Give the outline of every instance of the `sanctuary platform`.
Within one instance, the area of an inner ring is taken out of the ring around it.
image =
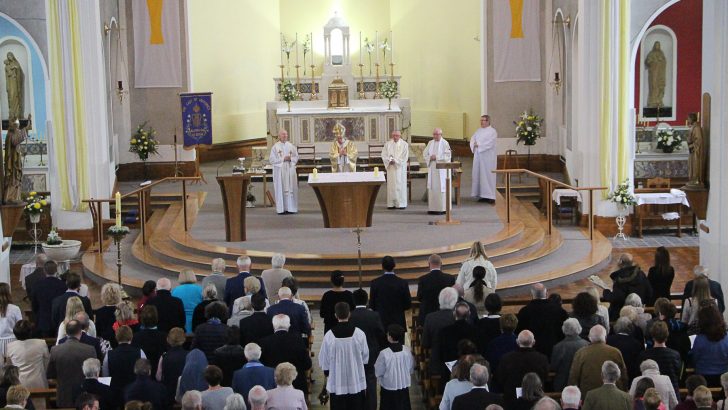
[[[299,214],[277,215],[274,207],[262,207],[262,183],[253,184],[258,207],[247,209],[247,242],[225,242],[224,218],[220,193],[216,184],[196,184],[187,188],[188,229],[185,233],[181,198],[176,185],[162,185],[154,191],[152,201],[154,210],[146,225],[147,239],[144,245],[137,229],[122,242],[122,282],[131,291],[140,288],[144,281],[165,276],[175,281],[180,269],[192,268],[200,278],[210,273],[211,260],[219,256],[227,261],[227,275],[236,273],[235,260],[239,255],[248,254],[253,260],[252,270],[256,274],[270,267],[270,257],[277,251],[287,256],[286,266],[299,281],[301,297],[314,301],[329,287],[330,272],[336,268],[345,272],[347,287],[358,287],[357,236],[350,228],[324,229],[321,212],[313,191],[304,181],[299,181]],[[531,204],[512,199],[512,223],[505,223],[505,200],[500,196],[495,205],[480,203],[468,197],[470,182],[470,161],[464,158],[463,191],[462,205],[453,207],[453,217],[461,221],[460,225],[436,226],[428,224],[445,216],[427,215],[427,204],[422,200],[426,183],[424,179],[413,179],[412,199],[406,210],[387,210],[384,189],[379,193],[374,209],[373,226],[362,231],[362,287],[367,288],[371,280],[381,274],[381,258],[385,255],[393,255],[397,262],[396,272],[411,283],[414,294],[418,277],[427,272],[427,257],[434,252],[442,255],[444,272],[456,275],[474,240],[482,241],[499,274],[498,288],[504,295],[524,293],[530,283],[541,281],[553,286],[585,277],[607,264],[612,250],[609,241],[598,233],[592,242],[583,228],[558,226],[548,235],[546,221]],[[98,281],[116,280],[116,249],[111,247],[101,253],[89,251],[82,257],[86,275]],[[212,181],[218,164],[203,164],[202,172]],[[122,192],[132,190],[135,186],[121,186]],[[154,195],[162,199],[155,202]]]

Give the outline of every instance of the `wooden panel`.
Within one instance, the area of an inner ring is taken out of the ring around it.
[[[302,119],[301,122],[301,141],[304,142],[308,143],[311,141],[310,134],[310,121],[307,119]]]
[[[266,138],[256,138],[238,141],[215,144],[209,147],[200,147],[199,154],[201,164],[202,163],[218,161],[232,159],[236,159],[240,157],[252,157],[252,147],[257,146],[266,146]]]
[[[338,184],[311,184],[320,204],[326,228],[345,228],[368,227],[372,226],[372,219],[374,204],[382,182],[377,183],[357,184],[348,183]]]
[[[145,164],[141,162],[134,162],[132,163],[120,164],[116,174],[117,181],[137,181],[145,179],[151,180],[155,180],[174,176],[174,162],[148,162],[146,165],[146,179],[145,176]],[[195,165],[193,161],[180,161],[178,163],[182,176],[194,176],[195,172]]]
[[[250,179],[250,175],[234,175],[232,176],[218,176],[217,180],[220,186],[224,208],[226,227],[226,241],[246,241],[246,226],[245,222],[247,192]]]

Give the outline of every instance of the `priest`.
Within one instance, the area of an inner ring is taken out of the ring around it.
[[[345,138],[346,128],[339,122],[337,122],[333,129],[335,139],[332,143],[329,154],[332,168],[332,172],[356,172],[356,162],[358,154],[357,148],[353,142]]]
[[[481,127],[473,135],[470,141],[470,148],[474,155],[472,171],[472,196],[476,198],[481,202],[495,203],[496,187],[496,176],[493,172],[497,166],[497,156],[496,151],[497,131],[490,125],[490,115],[483,115],[481,118]]]
[[[324,335],[319,354],[319,364],[327,377],[326,388],[330,395],[331,401],[330,410],[364,410],[366,406],[365,394],[366,390],[366,381],[364,369],[364,363],[368,363],[369,352],[365,333],[349,322],[350,316],[350,308],[347,302],[338,302],[334,307],[337,324]]]
[[[387,205],[388,209],[405,209],[407,206],[407,165],[409,154],[409,146],[401,137],[401,131],[393,131],[391,135],[392,137],[384,146],[381,153],[383,162],[386,170],[387,188]]]
[[[427,180],[428,214],[444,214],[446,211],[446,178],[450,170],[436,168],[437,162],[450,162],[452,153],[448,142],[442,138],[442,129],[436,127],[433,132],[433,139],[429,141],[423,153],[428,170]]]
[[[279,215],[297,213],[298,199],[298,190],[296,166],[298,159],[298,155],[296,147],[288,141],[288,131],[281,129],[278,134],[280,140],[272,146],[270,153],[269,160],[273,170],[273,180],[276,210]]]

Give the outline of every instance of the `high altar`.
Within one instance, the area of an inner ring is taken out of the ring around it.
[[[379,95],[378,88],[387,80],[396,82],[398,91],[401,77],[392,74],[395,67],[390,53],[386,61],[380,61],[377,54],[376,72],[369,73],[369,67],[364,67],[360,58],[359,64],[353,65],[350,58],[350,28],[342,16],[334,15],[324,27],[325,58],[321,75],[309,75],[305,78],[294,72],[287,77],[281,61],[281,76],[273,80],[278,101],[267,102],[267,130],[272,137],[268,142],[269,146],[274,143],[280,128],[287,130],[291,142],[296,145],[314,145],[317,152],[327,152],[333,139],[332,128],[339,121],[347,128],[346,137],[355,142],[360,153],[365,153],[369,143],[385,143],[393,130],[401,130],[403,139],[409,140],[410,113],[410,100],[405,98],[395,98],[390,102]],[[289,79],[300,92],[300,98],[289,105],[281,98],[281,83]]]

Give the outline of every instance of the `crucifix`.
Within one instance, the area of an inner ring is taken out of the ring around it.
[[[353,233],[356,233],[357,237],[358,257],[358,266],[359,284],[359,288],[362,288],[362,274],[361,253],[361,233],[364,231],[359,227],[355,228],[357,229],[352,230]]]

